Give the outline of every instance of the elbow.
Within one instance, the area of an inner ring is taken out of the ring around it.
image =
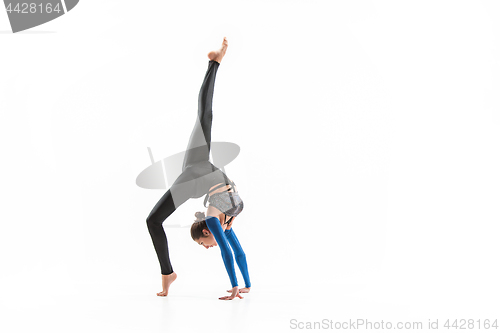
[[[235,257],[237,261],[242,260],[246,260],[246,256],[244,252],[242,251],[240,252],[239,253],[235,255]]]
[[[233,258],[233,253],[229,250],[227,251],[221,251],[222,258],[225,264],[226,263],[233,263],[234,259]]]
[[[233,257],[231,253],[223,253],[222,255],[223,261],[229,263],[229,262],[233,262]]]

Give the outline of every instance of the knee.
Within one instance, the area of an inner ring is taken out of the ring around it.
[[[150,229],[158,225],[158,221],[155,218],[153,214],[150,214],[146,219],[146,221],[148,229]]]

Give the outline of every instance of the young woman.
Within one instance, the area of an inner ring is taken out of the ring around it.
[[[230,300],[236,297],[243,298],[240,293],[249,292],[250,286],[245,255],[231,227],[235,217],[243,210],[243,203],[236,190],[235,183],[209,161],[209,156],[211,140],[212,114],[212,103],[216,74],[219,66],[226,52],[228,44],[225,36],[220,50],[208,52],[209,63],[207,71],[199,93],[198,102],[198,113],[194,128],[191,134],[183,163],[182,172],[170,188],[162,197],[152,210],[147,219],[147,224],[161,268],[163,290],[156,295],[161,296],[167,296],[170,285],[178,276],[173,270],[169,257],[167,239],[162,224],[178,207],[191,198],[198,198],[206,194],[205,204],[208,198],[210,204],[207,211],[207,218],[200,212],[195,213],[197,220],[191,228],[191,234],[194,240],[208,248],[218,244],[232,285],[231,294],[218,299]],[[237,263],[245,280],[246,288],[239,289],[235,275],[233,256],[228,244],[229,243],[235,252]],[[227,214],[231,217],[228,221]]]

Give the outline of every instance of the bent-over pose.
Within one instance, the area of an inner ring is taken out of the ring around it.
[[[209,61],[207,71],[199,93],[198,102],[198,116],[190,138],[184,159],[181,174],[153,208],[147,219],[147,224],[161,268],[163,290],[156,295],[161,296],[167,296],[170,285],[177,278],[177,274],[173,271],[169,256],[167,239],[162,224],[178,207],[191,198],[199,198],[205,194],[205,205],[208,199],[209,204],[206,216],[201,212],[194,213],[197,219],[191,228],[191,237],[199,244],[208,249],[213,246],[219,245],[224,263],[232,284],[231,295],[218,298],[230,301],[236,297],[243,298],[240,294],[249,292],[251,287],[245,254],[232,228],[235,218],[243,210],[243,203],[236,189],[236,184],[226,176],[224,172],[212,164],[209,160],[212,120],[212,103],[216,73],[229,45],[225,37],[221,49],[208,53]],[[236,261],[245,281],[245,288],[239,289],[235,273],[233,255],[231,247],[235,253]]]

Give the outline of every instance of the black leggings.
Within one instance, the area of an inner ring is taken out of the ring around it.
[[[169,189],[160,199],[150,213],[147,219],[147,224],[150,235],[161,266],[161,274],[169,276],[173,271],[169,256],[167,239],[162,224],[177,208],[189,199],[199,197],[207,192],[207,181],[201,181],[202,177],[213,172],[213,165],[209,161],[209,156],[211,140],[212,114],[212,103],[216,73],[219,66],[218,62],[211,60],[201,87],[198,99],[198,116],[188,144],[183,163],[182,172]]]

